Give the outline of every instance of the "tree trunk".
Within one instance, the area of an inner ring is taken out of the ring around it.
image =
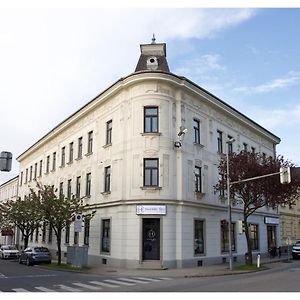
[[[24,235],[24,249],[26,249],[28,247],[29,235]]]
[[[57,235],[57,247],[58,253],[57,251],[58,255],[58,265],[62,264],[61,263],[61,234],[62,230],[60,229],[59,228]]]
[[[253,261],[252,256],[252,246],[251,242],[249,229],[247,221],[247,219],[244,219],[245,231],[245,235],[247,243],[247,254],[245,254],[245,263],[248,265],[252,265]]]

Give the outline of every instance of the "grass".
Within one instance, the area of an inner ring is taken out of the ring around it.
[[[237,265],[239,266],[234,266],[234,270],[239,271],[252,271],[261,270],[265,270],[268,268],[262,265],[258,269],[256,265]]]
[[[53,263],[49,264],[44,264],[40,265],[42,266],[49,269],[54,270],[68,271],[77,272],[84,272],[88,270],[90,268],[84,267],[78,267],[70,265],[71,264],[62,263],[59,265],[56,263]]]

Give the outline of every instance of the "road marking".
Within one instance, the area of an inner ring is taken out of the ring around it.
[[[0,273],[0,278],[8,278],[2,273]]]
[[[121,280],[134,283],[139,283],[146,284],[150,282],[146,282],[141,280],[136,279],[124,278],[118,278],[118,280]]]
[[[159,277],[158,279],[163,280],[172,280],[172,278],[163,277]]]
[[[117,280],[113,280],[107,279],[109,280],[104,280],[105,282],[118,284],[130,286],[134,285],[136,284],[121,281]]]
[[[28,290],[21,288],[16,288],[11,290],[14,290],[12,291],[19,292],[30,292]]]
[[[99,285],[105,287],[117,288],[121,286],[102,282],[96,281],[90,281],[90,283],[97,285]]]
[[[135,278],[147,281],[154,282],[158,282],[162,280],[150,278],[140,277],[135,277]]]
[[[98,287],[86,284],[80,283],[72,283],[72,284],[80,287],[85,288],[92,290],[99,290],[103,288],[99,287]]]
[[[61,288],[63,290],[71,292],[81,292],[82,290],[75,288],[70,287],[65,285],[55,285]]]
[[[45,287],[39,286],[41,287],[34,287],[34,288],[43,292],[57,292],[55,290],[51,289],[49,289]]]

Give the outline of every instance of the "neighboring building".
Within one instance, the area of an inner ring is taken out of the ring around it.
[[[295,240],[300,240],[300,200],[300,190],[299,193],[299,199],[294,206],[290,207],[286,206],[280,206],[280,216],[281,238],[281,246],[285,247],[289,245],[293,244],[297,241]],[[296,167],[292,173],[292,177],[297,176],[300,180],[300,167]]]
[[[228,137],[234,137],[236,141],[229,150],[238,152],[245,149],[273,156],[280,139],[215,96],[184,77],[170,73],[166,57],[166,44],[151,44],[141,45],[141,55],[134,73],[122,78],[57,126],[18,157],[20,165],[20,197],[28,194],[28,186],[35,187],[35,179],[45,184],[53,185],[66,195],[71,194],[83,197],[90,209],[96,210],[96,216],[86,223],[79,236],[73,234],[73,225],[66,229],[63,239],[64,251],[69,244],[89,245],[89,264],[103,264],[122,267],[185,267],[225,262],[228,257],[228,235],[222,220],[227,219],[227,201],[213,189],[219,178],[217,166],[220,158],[226,151]],[[249,217],[254,253],[268,253],[268,232],[272,232],[269,243],[277,243],[279,234],[277,210],[263,209]],[[237,221],[243,217],[241,207],[237,205],[232,209],[233,231],[233,254],[235,259],[243,258],[247,248],[245,237],[237,233]],[[57,245],[45,227],[42,237],[37,234],[32,243],[44,244],[55,250]]]
[[[10,200],[16,200],[18,195],[18,176],[15,177],[0,185],[0,203],[2,202],[6,202]],[[17,236],[16,236],[14,231],[10,230],[6,230],[5,228],[2,228],[2,224],[0,224],[0,231],[1,229],[0,238],[0,245],[9,245],[16,244]]]

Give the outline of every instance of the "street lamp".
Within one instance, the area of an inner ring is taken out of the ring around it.
[[[232,258],[232,243],[231,228],[232,218],[231,209],[230,190],[230,185],[229,166],[229,145],[233,145],[231,144],[236,140],[233,138],[231,138],[226,141],[227,146],[226,149],[226,155],[227,175],[227,190],[228,210],[228,233],[229,253],[229,267],[231,271],[233,269],[232,264],[233,259]]]

